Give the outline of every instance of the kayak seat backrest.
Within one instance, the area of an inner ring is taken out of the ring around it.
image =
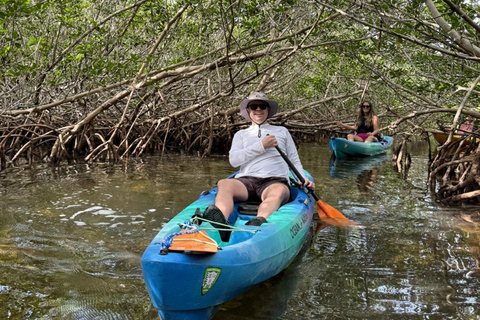
[[[244,202],[239,204],[238,205],[238,212],[239,214],[256,216],[260,202]]]
[[[255,216],[257,215],[258,209],[260,202],[246,201],[248,202],[243,202],[238,204],[238,213],[242,215]],[[298,189],[294,187],[291,187],[290,190],[291,191],[290,198],[290,202],[297,197],[298,193]]]

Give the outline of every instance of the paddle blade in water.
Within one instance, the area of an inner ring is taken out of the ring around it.
[[[325,223],[322,221],[316,224],[315,232],[315,236],[316,235],[322,230],[329,226],[329,224]]]
[[[336,209],[321,200],[317,200],[317,209],[319,217],[325,223],[343,228],[351,228],[362,227],[362,226],[351,220],[347,218],[340,212]]]
[[[207,235],[205,231],[201,231],[193,233],[185,233],[175,236],[173,239],[172,245],[168,248],[171,251],[180,251],[196,253],[214,253],[218,252],[218,246],[216,242],[211,238]],[[186,232],[187,230],[183,231]]]

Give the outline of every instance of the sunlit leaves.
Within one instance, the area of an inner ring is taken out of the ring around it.
[[[6,82],[27,84],[17,98],[31,95],[31,89],[37,87],[40,75],[45,75],[45,84],[63,83],[73,93],[92,89],[99,84],[103,85],[134,78],[141,66],[146,63],[145,74],[154,70],[171,70],[171,66],[188,60],[190,65],[198,65],[215,61],[227,54],[247,55],[269,48],[267,55],[234,64],[224,64],[212,75],[207,72],[189,82],[182,82],[183,88],[182,94],[197,96],[206,90],[206,78],[210,81],[212,93],[232,87],[240,91],[256,87],[262,76],[262,71],[273,65],[292,48],[302,43],[304,47],[272,69],[276,75],[266,87],[286,100],[293,95],[311,101],[329,95],[363,89],[370,79],[368,94],[375,95],[378,100],[394,98],[387,80],[414,92],[436,98],[460,86],[467,87],[475,73],[472,61],[462,65],[456,60],[419,44],[426,43],[451,50],[448,37],[437,28],[423,1],[329,1],[325,8],[321,2],[262,0],[228,1],[224,0],[186,1],[147,1],[140,6],[115,14],[106,23],[101,22],[114,13],[135,3],[134,0],[93,2],[89,0],[76,1],[72,0],[45,1],[40,4],[27,1],[11,0],[0,4],[0,54],[3,75],[14,75]],[[436,1],[438,8],[453,28],[473,34],[473,29],[441,1]],[[177,10],[187,1],[190,5],[178,23],[171,27],[153,54],[149,56],[150,51]],[[304,28],[337,12],[338,8],[356,19],[343,15],[317,25],[311,30],[297,33]],[[478,4],[464,3],[461,8],[475,18],[478,14]],[[43,88],[47,99],[51,99],[51,88]],[[269,43],[275,37],[282,37],[281,41]],[[249,78],[239,88],[235,85]],[[356,105],[353,99],[346,104]],[[408,38],[417,39],[415,44]]]
[[[43,37],[36,38],[32,36],[30,36],[27,45],[30,46],[37,46],[41,44],[45,44],[45,39],[44,41]]]

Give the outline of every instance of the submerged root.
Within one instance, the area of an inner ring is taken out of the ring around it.
[[[473,204],[480,204],[480,174],[479,170],[480,160],[480,143],[472,138],[468,141],[462,141],[442,146],[429,166],[429,177],[428,181],[430,190],[436,200],[446,205]]]
[[[399,177],[403,179],[407,179],[408,171],[411,165],[411,157],[410,153],[408,149],[408,139],[404,139],[403,141],[394,148],[392,156],[392,165],[397,172],[399,173]]]

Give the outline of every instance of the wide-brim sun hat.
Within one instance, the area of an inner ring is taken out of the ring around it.
[[[240,115],[248,120],[252,120],[251,119],[248,113],[247,108],[248,104],[252,101],[262,101],[266,102],[269,106],[269,112],[267,118],[268,119],[270,118],[278,112],[278,103],[275,101],[268,99],[268,98],[265,93],[259,92],[252,92],[246,99],[241,102],[240,107]]]

